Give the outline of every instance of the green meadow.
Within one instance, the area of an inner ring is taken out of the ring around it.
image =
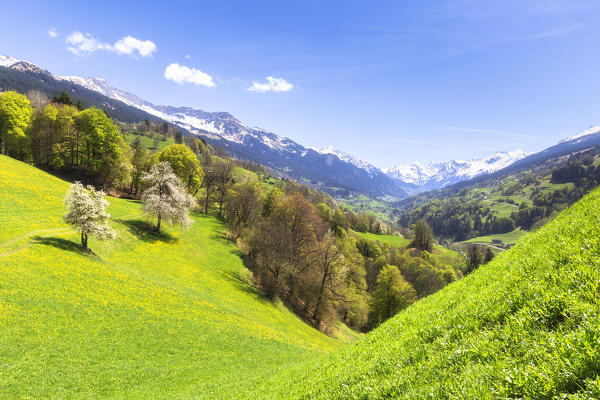
[[[175,227],[160,235],[151,233],[137,201],[109,198],[113,228],[119,233],[116,240],[104,242],[90,239],[91,255],[81,252],[78,234],[62,222],[63,198],[69,184],[9,157],[0,156],[0,330],[0,399],[39,398],[238,398],[252,389],[257,383],[285,368],[332,351],[342,343],[311,328],[283,306],[266,300],[247,282],[246,271],[236,248],[224,239],[225,227],[214,218],[196,215],[194,224],[184,233]]]
[[[444,265],[449,265],[461,269],[465,263],[464,257],[454,250],[437,245],[435,245],[432,254],[434,254],[437,260]],[[354,232],[363,238],[382,243],[387,243],[392,246],[409,247],[411,240],[398,235],[381,235],[365,232]]]
[[[278,399],[600,399],[600,189],[594,191],[544,227],[521,238],[517,245],[459,281],[417,302],[366,335],[360,335],[342,326],[334,339],[311,328],[282,305],[266,300],[248,282],[248,274],[237,249],[224,238],[225,228],[217,219],[194,214],[194,223],[186,233],[175,227],[153,234],[136,201],[109,198],[113,226],[119,238],[104,242],[90,239],[91,255],[81,251],[78,234],[62,222],[62,200],[69,184],[18,161],[0,155],[0,382],[0,398],[13,399],[63,398]],[[455,257],[453,251],[438,247],[434,252],[437,258]],[[402,237],[368,237],[401,245]]]
[[[596,189],[544,227],[523,237],[514,248],[501,254],[463,279],[455,282],[438,292],[411,305],[357,342],[315,361],[311,361],[271,378],[254,393],[256,398],[267,399],[283,398],[292,399],[600,399],[600,189]]]
[[[519,229],[514,229],[516,230],[503,234],[498,234],[481,236],[470,239],[463,243],[490,243],[494,240],[501,240],[505,243],[510,243],[514,244],[524,236],[528,233],[527,232]]]

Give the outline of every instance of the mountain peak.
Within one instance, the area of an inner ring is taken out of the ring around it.
[[[358,168],[362,169],[366,171],[370,174],[372,174],[379,171],[377,167],[355,156],[349,154],[332,146],[328,146],[323,148],[314,150],[322,154],[331,154],[336,156],[341,160],[352,164]]]
[[[577,139],[594,134],[599,133],[600,133],[600,126],[590,126],[589,128],[580,133],[576,135],[570,136],[560,141],[559,143],[562,143]]]
[[[10,67],[15,64],[21,61],[12,57],[3,55],[0,55],[0,66],[6,67]]]
[[[461,181],[473,178],[483,174],[488,174],[500,170],[529,155],[530,154],[518,149],[507,152],[503,151],[494,153],[490,156],[481,159],[459,160],[452,160],[445,162],[432,162],[428,163],[416,162],[409,164],[399,164],[391,168],[383,171],[389,176],[398,181],[418,186],[424,190],[437,189]]]

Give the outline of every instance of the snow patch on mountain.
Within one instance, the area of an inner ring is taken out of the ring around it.
[[[428,189],[440,188],[457,182],[473,178],[483,174],[488,174],[500,170],[529,155],[530,154],[520,150],[515,150],[510,152],[498,152],[488,157],[482,159],[462,160],[454,160],[446,162],[436,163],[423,163],[417,162],[410,164],[399,164],[391,168],[383,171],[389,176],[399,181],[416,185]]]
[[[232,142],[242,144],[249,139],[255,139],[274,149],[296,153],[293,147],[297,144],[288,139],[279,136],[259,128],[250,128],[236,119],[228,113],[222,112],[211,113],[186,107],[157,106],[144,100],[137,96],[110,86],[103,78],[83,78],[75,76],[64,76],[59,79],[67,80],[84,87],[147,112],[155,116],[170,122],[195,134],[201,134],[216,138],[222,138]]]
[[[318,149],[312,149],[322,154],[331,154],[336,156],[342,161],[350,163],[358,168],[362,169],[367,171],[370,175],[381,171],[378,168],[371,164],[355,156],[351,155],[336,148],[332,146],[329,146],[324,148]]]
[[[576,135],[570,136],[560,141],[559,143],[562,143],[582,138],[593,134],[600,133],[600,126],[591,126],[591,127],[584,131]]]
[[[5,67],[10,67],[15,64],[21,61],[9,56],[0,55],[0,66]]]

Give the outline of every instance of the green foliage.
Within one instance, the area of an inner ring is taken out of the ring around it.
[[[0,154],[8,154],[22,160],[24,157],[24,141],[33,111],[29,101],[26,96],[13,91],[8,91],[0,94]]]
[[[404,278],[396,266],[389,265],[385,265],[378,275],[371,305],[371,316],[373,324],[377,325],[380,323],[393,316],[416,300],[416,291]]]
[[[600,263],[597,256],[600,245],[600,190],[597,189],[541,229],[524,237],[516,246],[500,255],[465,278],[426,298],[416,302],[358,342],[319,360],[301,365],[265,381],[254,393],[252,398],[323,399],[345,399],[349,398],[378,399],[400,398],[409,399],[442,398],[479,399],[516,398],[537,399],[589,399],[598,397],[600,361]]]
[[[173,171],[182,181],[189,192],[196,192],[200,185],[203,177],[203,172],[197,157],[190,148],[182,144],[173,144],[160,151],[159,160],[169,163]]]
[[[73,102],[68,94],[63,90],[58,96],[54,96],[52,101],[58,104],[68,105],[72,106]]]
[[[78,130],[83,134],[83,141],[84,153],[82,156],[84,165],[93,173],[97,174],[105,184],[123,180],[127,172],[122,169],[128,169],[128,160],[125,158],[129,151],[129,147],[124,140],[119,129],[109,117],[102,110],[92,107],[80,112],[77,119]]]
[[[413,234],[414,238],[413,242],[413,246],[418,249],[430,252],[433,250],[434,243],[433,232],[430,227],[425,220],[421,219],[415,223],[413,230]]]

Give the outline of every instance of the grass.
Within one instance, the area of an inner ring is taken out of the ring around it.
[[[488,235],[476,237],[468,240],[462,243],[492,243],[493,240],[496,239],[502,240],[504,243],[508,243],[513,244],[518,242],[521,238],[527,234],[527,232],[521,230],[518,228],[510,232],[503,234]]]
[[[191,229],[184,233],[173,227],[160,235],[153,234],[141,214],[139,202],[111,198],[109,210],[113,217],[112,223],[119,239],[105,242],[90,239],[91,255],[80,251],[78,234],[62,223],[62,199],[69,184],[22,163],[0,155],[0,210],[3,228],[0,234],[0,398],[116,398],[127,399],[150,398],[208,398],[213,399],[242,398],[261,381],[283,369],[331,351],[342,343],[313,329],[284,307],[266,300],[244,279],[245,269],[236,248],[223,238],[224,228],[215,218],[196,215]]]
[[[432,253],[434,254],[439,263],[461,269],[465,265],[464,257],[454,250],[443,247],[436,244]],[[393,246],[409,247],[411,240],[398,235],[380,235],[372,233],[362,232],[354,232],[357,234],[366,239],[383,243],[388,243]]]
[[[596,189],[544,227],[523,237],[516,246],[500,255],[465,278],[451,284],[437,293],[415,303],[357,342],[318,360],[311,361],[271,378],[255,391],[255,398],[268,399],[504,399],[509,398],[532,399],[585,399],[600,398],[600,219],[600,189]]]
[[[159,139],[156,148],[154,145],[155,141],[154,137],[149,137],[145,135],[138,135],[132,132],[124,132],[123,135],[126,141],[130,144],[134,141],[136,137],[140,137],[145,147],[152,152],[156,152],[162,150],[168,146],[175,143],[175,140],[172,138],[168,138],[163,135],[159,133],[152,133],[159,135]],[[164,138],[166,140],[160,140]]]
[[[451,249],[446,248],[441,246],[435,246],[433,253],[440,264],[448,265],[458,269],[462,270],[465,265],[465,260],[463,256],[457,252]]]
[[[357,234],[366,239],[374,241],[378,241],[382,243],[388,243],[393,246],[399,246],[406,247],[410,244],[411,240],[407,239],[402,236],[394,235],[380,235],[372,233],[364,232],[356,232]]]

